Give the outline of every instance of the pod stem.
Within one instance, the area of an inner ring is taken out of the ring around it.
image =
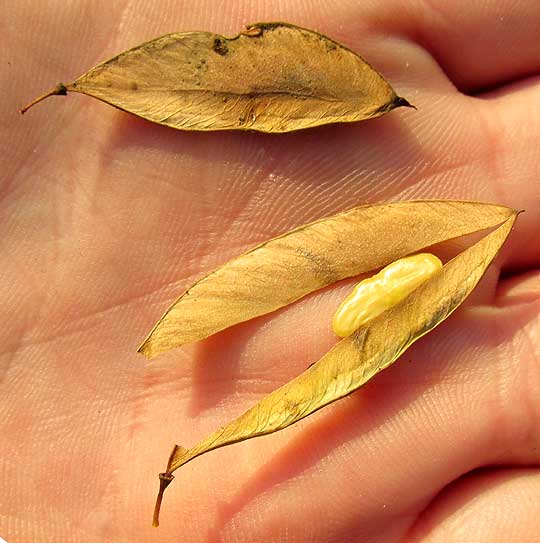
[[[19,113],[23,114],[29,109],[38,103],[51,96],[62,95],[64,96],[67,95],[67,87],[63,83],[59,83],[58,85],[46,93],[37,98],[21,109]]]
[[[164,492],[174,478],[172,474],[166,472],[164,473],[160,473],[159,476],[160,485],[158,494],[156,500],[153,516],[153,521],[152,525],[155,527],[159,527],[159,516]]]

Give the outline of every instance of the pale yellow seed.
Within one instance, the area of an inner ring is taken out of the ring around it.
[[[339,337],[347,337],[356,331],[359,327],[401,301],[435,273],[442,268],[442,262],[434,255],[427,253],[422,253],[400,259],[388,265],[375,275],[358,283],[351,294],[344,300],[336,312],[333,319],[333,330]]]

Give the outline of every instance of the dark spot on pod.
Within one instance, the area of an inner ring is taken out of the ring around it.
[[[224,56],[229,52],[228,47],[223,38],[216,37],[214,40],[212,47],[213,51],[222,56]]]

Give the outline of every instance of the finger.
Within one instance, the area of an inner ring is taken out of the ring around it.
[[[444,490],[422,515],[407,539],[407,543],[460,543],[464,541],[479,543],[533,543],[540,539],[540,527],[538,520],[540,513],[540,469],[526,469],[508,468],[506,469],[487,469],[467,474]]]
[[[478,112],[477,120],[483,125],[484,137],[489,143],[489,149],[486,153],[486,170],[500,201],[526,212],[519,216],[514,230],[505,249],[505,267],[512,269],[540,267],[540,215],[537,210],[540,206],[540,184],[537,179],[540,168],[540,149],[538,145],[540,138],[540,117],[530,113],[536,104],[540,104],[540,77],[534,77],[483,96],[484,101],[476,101]]]
[[[540,50],[538,43],[540,12],[540,3],[534,0],[520,2],[519,7],[511,0],[491,0],[484,2],[430,0],[406,5],[409,19],[394,7],[393,13],[388,16],[387,22],[395,28],[400,27],[414,40],[424,45],[433,55],[449,77],[460,90],[470,93],[480,88],[496,86],[540,71]]]

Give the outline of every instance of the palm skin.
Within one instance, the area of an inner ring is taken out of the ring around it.
[[[398,543],[533,541],[539,540],[540,384],[540,184],[540,117],[533,112],[539,101],[538,2],[445,3],[355,2],[231,2],[226,9],[210,2],[172,4],[168,2],[111,4],[107,2],[49,3],[38,8],[27,1],[10,6],[3,60],[1,212],[3,263],[0,275],[2,343],[0,535],[10,542],[257,541]],[[216,451],[179,470],[165,497],[160,529],[150,527],[158,476],[174,443],[190,446],[317,360],[335,342],[328,323],[348,284],[334,286],[278,313],[252,321],[147,362],[135,350],[156,319],[192,280],[256,243],[314,219],[363,203],[414,198],[449,198],[491,201],[524,210],[503,252],[466,305],[360,391],[280,433]],[[150,124],[80,95],[47,101],[20,118],[16,108],[58,81],[76,77],[97,62],[145,40],[173,30],[206,29],[233,35],[245,24],[260,20],[285,20],[322,31],[364,55],[418,111],[400,109],[378,120],[287,135],[182,133]]]

